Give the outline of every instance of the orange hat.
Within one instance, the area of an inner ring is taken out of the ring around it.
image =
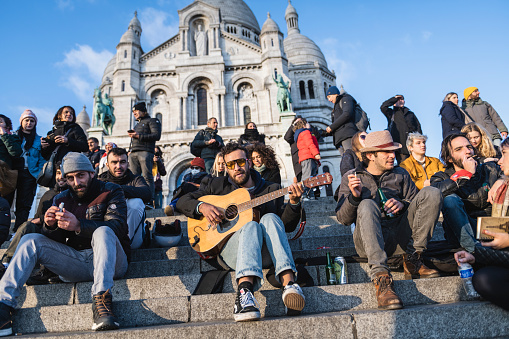
[[[191,162],[190,166],[194,166],[201,167],[204,171],[205,169],[205,163],[203,159],[199,157],[195,157]]]
[[[476,90],[478,90],[478,88],[476,87],[469,87],[464,90],[464,96],[465,100],[468,100],[469,96]]]

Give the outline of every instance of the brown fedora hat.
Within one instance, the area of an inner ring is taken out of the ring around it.
[[[401,144],[394,142],[388,130],[384,130],[382,131],[378,131],[372,132],[367,135],[365,139],[365,147],[360,150],[361,153],[367,152],[386,151],[390,151],[399,149],[403,146]]]

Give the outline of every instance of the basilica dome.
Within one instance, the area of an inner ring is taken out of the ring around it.
[[[258,21],[249,7],[243,0],[198,0],[220,9],[221,19],[224,22],[229,23],[238,24],[253,30],[255,33],[260,34],[260,27]]]
[[[318,61],[318,64],[322,66],[327,67],[327,63],[325,58],[320,48],[309,38],[297,32],[293,32],[293,34],[289,34],[284,40],[284,50],[288,58],[289,63],[297,66],[298,65],[312,64],[316,61]]]
[[[116,61],[116,55],[114,55],[110,60],[107,65],[105,69],[103,74],[102,83],[108,83],[112,81],[113,77],[113,73],[115,69]],[[106,79],[109,78],[109,80]]]

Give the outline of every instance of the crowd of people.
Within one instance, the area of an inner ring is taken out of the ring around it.
[[[478,88],[466,88],[461,108],[457,93],[447,93],[440,111],[443,135],[440,159],[426,154],[427,136],[423,134],[417,115],[405,106],[404,96],[399,94],[385,101],[380,108],[388,122],[386,130],[366,132],[356,124],[358,105],[354,97],[332,85],[326,92],[327,99],[334,104],[330,125],[323,130],[311,125],[304,117],[296,116],[283,137],[290,145],[295,177],[289,187],[288,202],[282,197],[269,200],[257,207],[258,218],[245,224],[213,252],[200,254],[226,270],[234,270],[238,283],[233,315],[236,322],[260,319],[260,309],[253,292],[260,287],[263,279],[262,269],[274,266],[277,282],[282,286],[282,298],[288,315],[299,315],[305,305],[305,295],[298,283],[297,271],[286,233],[294,231],[302,218],[305,200],[316,199],[312,191],[302,186],[301,181],[317,175],[321,158],[319,141],[330,135],[342,155],[340,170],[342,178],[335,195],[337,220],[344,225],[352,225],[354,244],[358,256],[366,259],[380,309],[397,309],[405,307],[393,287],[393,279],[387,262],[389,257],[401,255],[404,274],[409,279],[438,277],[442,272],[425,264],[424,256],[440,214],[448,248],[454,250],[456,262],[480,265],[473,278],[475,289],[486,299],[509,311],[509,293],[505,287],[509,280],[509,234],[485,232],[495,240],[483,243],[476,238],[477,217],[492,215],[493,206],[505,197],[509,183],[509,143],[506,126],[490,104],[480,99]],[[14,133],[11,119],[0,114],[1,212],[7,211],[16,198],[14,234],[0,266],[0,335],[12,334],[12,314],[23,284],[92,281],[93,330],[106,330],[120,328],[112,309],[114,281],[126,273],[132,250],[140,248],[146,236],[144,222],[147,205],[162,209],[162,176],[166,175],[162,151],[155,143],[161,139],[161,123],[148,115],[145,102],[134,104],[133,114],[138,123],[126,133],[132,140],[128,150],[109,142],[101,151],[98,138],[88,137],[76,122],[75,110],[69,106],[61,107],[54,116],[52,130],[43,138],[36,133],[37,117],[30,109],[21,114],[19,127]],[[225,209],[199,199],[207,195],[225,195],[244,187],[253,199],[281,189],[280,164],[275,150],[265,143],[265,135],[259,132],[254,122],[248,122],[240,139],[225,144],[218,132],[218,120],[212,116],[194,138],[190,150],[195,156],[165,210],[166,215],[181,213],[193,219],[205,218],[215,228],[225,220]],[[40,177],[52,168],[50,188],[41,198],[33,219],[28,218]],[[10,217],[0,219],[0,242],[9,239]],[[8,190],[7,172],[17,171],[16,185]],[[31,275],[38,265],[40,275]]]

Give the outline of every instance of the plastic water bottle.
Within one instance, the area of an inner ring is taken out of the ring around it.
[[[467,263],[461,263],[458,267],[458,271],[460,276],[462,280],[462,283],[466,293],[469,298],[476,298],[480,297],[478,293],[476,292],[472,283],[472,277],[474,273],[473,269],[471,265]]]

